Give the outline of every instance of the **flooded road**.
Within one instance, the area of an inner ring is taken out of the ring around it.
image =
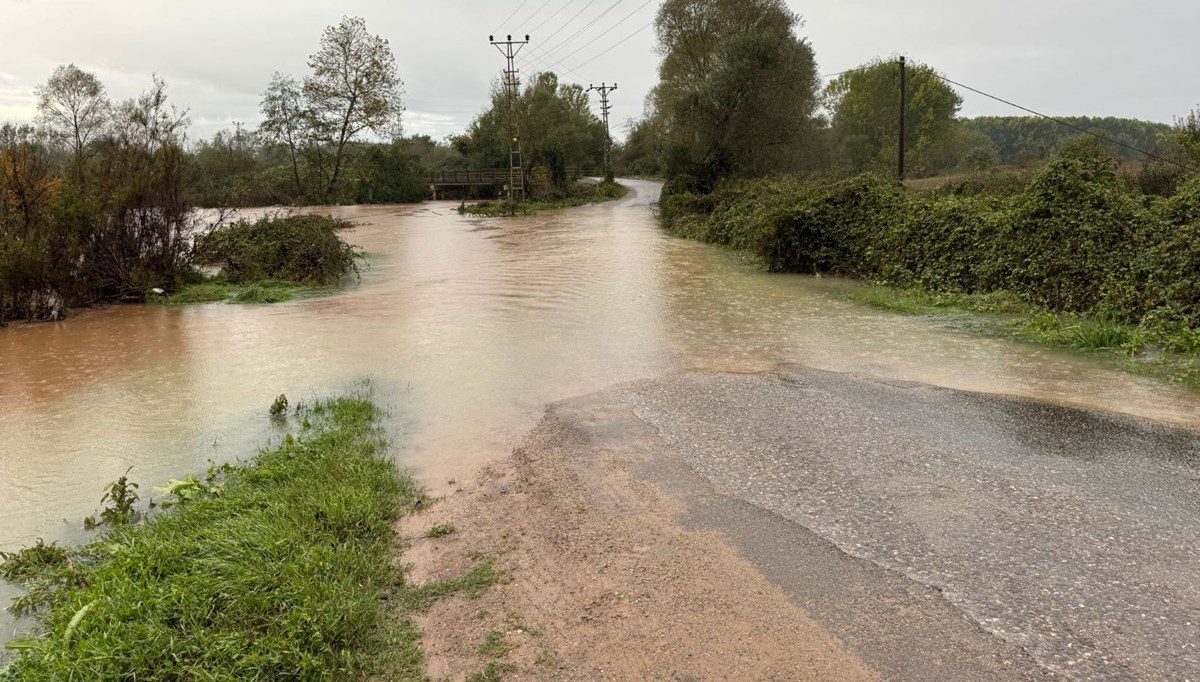
[[[786,363],[1126,413],[1178,424],[1199,426],[1196,395],[1154,380],[1130,376],[1102,361],[959,332],[930,321],[869,310],[843,300],[840,281],[764,273],[727,252],[667,236],[658,229],[650,208],[659,188],[653,183],[629,182],[637,194],[619,202],[505,221],[458,216],[452,203],[336,208],[333,213],[362,223],[346,236],[371,255],[361,280],[331,297],[267,306],[113,307],[61,323],[0,330],[0,549],[12,549],[37,539],[77,541],[82,517],[96,510],[105,485],[130,467],[144,494],[171,478],[202,470],[209,459],[220,461],[247,455],[274,432],[266,410],[279,392],[296,401],[372,379],[379,401],[391,407],[399,459],[437,491],[484,461],[506,454],[539,418],[546,404],[630,380],[682,369],[761,371]]]

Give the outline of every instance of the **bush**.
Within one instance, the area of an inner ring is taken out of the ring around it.
[[[982,295],[1002,292],[1054,313],[1091,313],[1102,321],[1092,325],[1080,323],[1063,332],[1061,342],[1082,347],[1131,347],[1136,339],[1126,326],[1148,319],[1142,330],[1148,339],[1170,349],[1200,348],[1200,335],[1189,332],[1200,327],[1200,181],[1194,178],[1169,199],[1139,196],[1118,176],[1116,162],[1100,150],[1078,143],[1041,168],[1020,192],[966,190],[966,181],[956,190],[930,192],[908,191],[891,182],[869,174],[838,181],[790,177],[726,182],[707,195],[682,191],[669,182],[660,204],[660,220],[675,234],[735,248],[758,256],[770,270],[838,274],[901,287],[950,294]]]
[[[356,251],[337,234],[338,230],[347,227],[348,223],[323,216],[299,215],[287,217],[265,217],[253,223],[242,221],[197,238],[194,249],[196,263],[221,267],[228,281],[233,284],[251,283],[260,280],[272,279],[309,285],[324,285],[333,283],[356,269]]]

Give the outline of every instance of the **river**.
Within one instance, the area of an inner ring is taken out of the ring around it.
[[[651,209],[659,185],[629,180],[636,193],[621,201],[515,219],[480,219],[457,215],[455,203],[326,209],[360,224],[345,235],[369,254],[369,268],[335,295],[268,306],[112,306],[62,322],[0,330],[0,550],[11,550],[40,538],[69,542],[82,540],[81,518],[96,511],[107,484],[130,468],[145,497],[170,478],[203,471],[207,462],[242,458],[278,432],[266,415],[271,401],[283,392],[294,402],[371,381],[397,437],[397,457],[437,493],[484,462],[508,453],[538,420],[546,404],[625,381],[680,370],[764,371],[785,363],[1125,413],[1198,427],[1198,396],[1178,387],[1121,372],[1114,362],[971,334],[929,319],[898,316],[848,303],[841,293],[850,284],[836,279],[767,274],[726,251],[668,236],[658,228]],[[15,625],[0,621],[0,639],[7,639]]]

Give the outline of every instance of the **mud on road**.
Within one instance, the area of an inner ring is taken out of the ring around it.
[[[1137,419],[1013,399],[785,366],[769,374],[687,373],[629,383],[554,405],[512,458],[492,466],[404,529],[415,579],[463,574],[481,552],[508,569],[507,580],[475,601],[459,598],[438,604],[421,622],[433,678],[461,676],[488,663],[478,652],[484,631],[503,631],[518,647],[504,659],[516,679],[713,680],[1108,680],[1187,679],[1197,656],[1200,568],[1187,559],[1198,542],[1200,440],[1195,432]],[[417,539],[425,528],[450,520],[460,532],[438,540]]]

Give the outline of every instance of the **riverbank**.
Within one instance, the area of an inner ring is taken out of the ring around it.
[[[1200,289],[1193,274],[1200,265],[1197,232],[1200,228],[1200,179],[1187,183],[1172,197],[1145,196],[1122,181],[1111,158],[1085,150],[1066,153],[1046,165],[1023,187],[990,194],[970,183],[935,192],[910,191],[870,174],[839,181],[793,177],[730,182],[705,195],[677,192],[663,196],[660,221],[671,233],[748,253],[770,271],[838,275],[888,287],[858,294],[863,303],[900,312],[933,308],[991,310],[997,300],[1014,303],[1027,318],[1020,326],[1022,338],[1051,346],[1152,355],[1171,353],[1169,365],[1185,366],[1171,377],[1192,383],[1200,365]]]
[[[410,622],[386,614],[383,600],[414,593],[403,585],[400,568],[392,561],[394,520],[428,502],[418,484],[398,470],[388,454],[388,442],[378,427],[379,410],[365,394],[309,403],[275,419],[287,419],[292,433],[245,463],[213,469],[205,480],[172,481],[168,497],[155,496],[163,509],[141,522],[136,486],[117,485],[99,521],[114,524],[95,540],[74,549],[42,544],[7,556],[1,574],[28,589],[17,603],[37,616],[41,626],[38,637],[8,644],[21,653],[0,679],[186,679],[199,674],[220,679],[354,679],[377,668],[382,654],[419,661]]]
[[[1200,392],[1200,330],[1186,329],[1164,330],[1119,322],[1107,317],[1072,314],[1057,314],[1038,309],[1005,292],[979,295],[940,293],[874,285],[847,290],[846,297],[851,301],[874,308],[911,316],[927,317],[959,329],[1021,342],[1109,357],[1130,373],[1155,377]]]
[[[524,201],[516,202],[500,201],[492,202],[488,201],[472,204],[463,204],[459,209],[459,214],[487,217],[505,217],[528,216],[549,210],[569,208],[621,199],[628,195],[630,191],[627,187],[613,181],[604,181],[597,183],[577,183],[568,196],[560,199]]]

